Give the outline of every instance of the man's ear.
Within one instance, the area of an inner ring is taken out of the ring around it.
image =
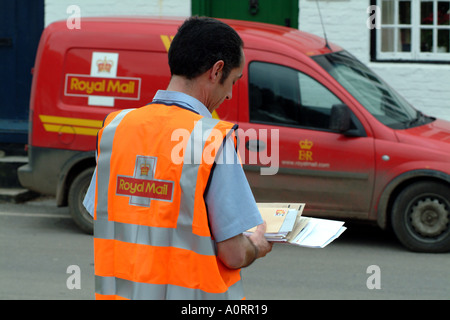
[[[223,74],[224,61],[222,60],[220,60],[216,62],[210,70],[210,79],[215,82],[220,81],[221,78]]]

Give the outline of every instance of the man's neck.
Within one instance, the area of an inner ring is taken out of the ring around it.
[[[207,107],[207,97],[204,91],[201,90],[202,86],[196,83],[202,79],[196,79],[190,80],[183,77],[174,75],[171,79],[169,84],[167,88],[168,91],[172,91],[181,92],[195,98],[201,102]]]

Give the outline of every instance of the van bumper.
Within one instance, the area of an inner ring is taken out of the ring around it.
[[[31,185],[32,187],[32,170],[30,165],[28,164],[24,164],[26,165],[20,166],[17,170],[18,178],[21,185],[22,186],[25,188],[32,190]]]
[[[28,163],[18,168],[17,172],[19,181],[23,187],[41,194],[56,196],[59,177],[61,170],[70,159],[80,153],[80,151],[35,147],[30,146],[28,152]]]

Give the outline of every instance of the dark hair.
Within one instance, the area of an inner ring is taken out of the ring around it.
[[[242,56],[241,49],[243,46],[243,42],[237,32],[228,25],[218,20],[212,18],[195,16],[187,19],[179,28],[171,44],[168,55],[171,74],[183,76],[189,79],[193,79],[210,69],[217,61],[222,60],[224,61],[223,73],[221,81],[223,83],[230,73],[232,69],[239,67],[241,62]]]

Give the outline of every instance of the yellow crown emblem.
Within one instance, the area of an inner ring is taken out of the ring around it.
[[[141,164],[140,168],[141,172],[141,176],[148,176],[148,174],[150,169],[150,165],[145,162],[146,163]]]
[[[299,145],[301,149],[304,149],[308,150],[312,148],[314,144],[313,142],[308,140],[309,139],[306,139],[301,141],[300,140]]]
[[[96,63],[98,68],[98,72],[110,72],[113,65],[113,61],[111,60],[107,60],[106,55],[104,59],[98,59]]]

